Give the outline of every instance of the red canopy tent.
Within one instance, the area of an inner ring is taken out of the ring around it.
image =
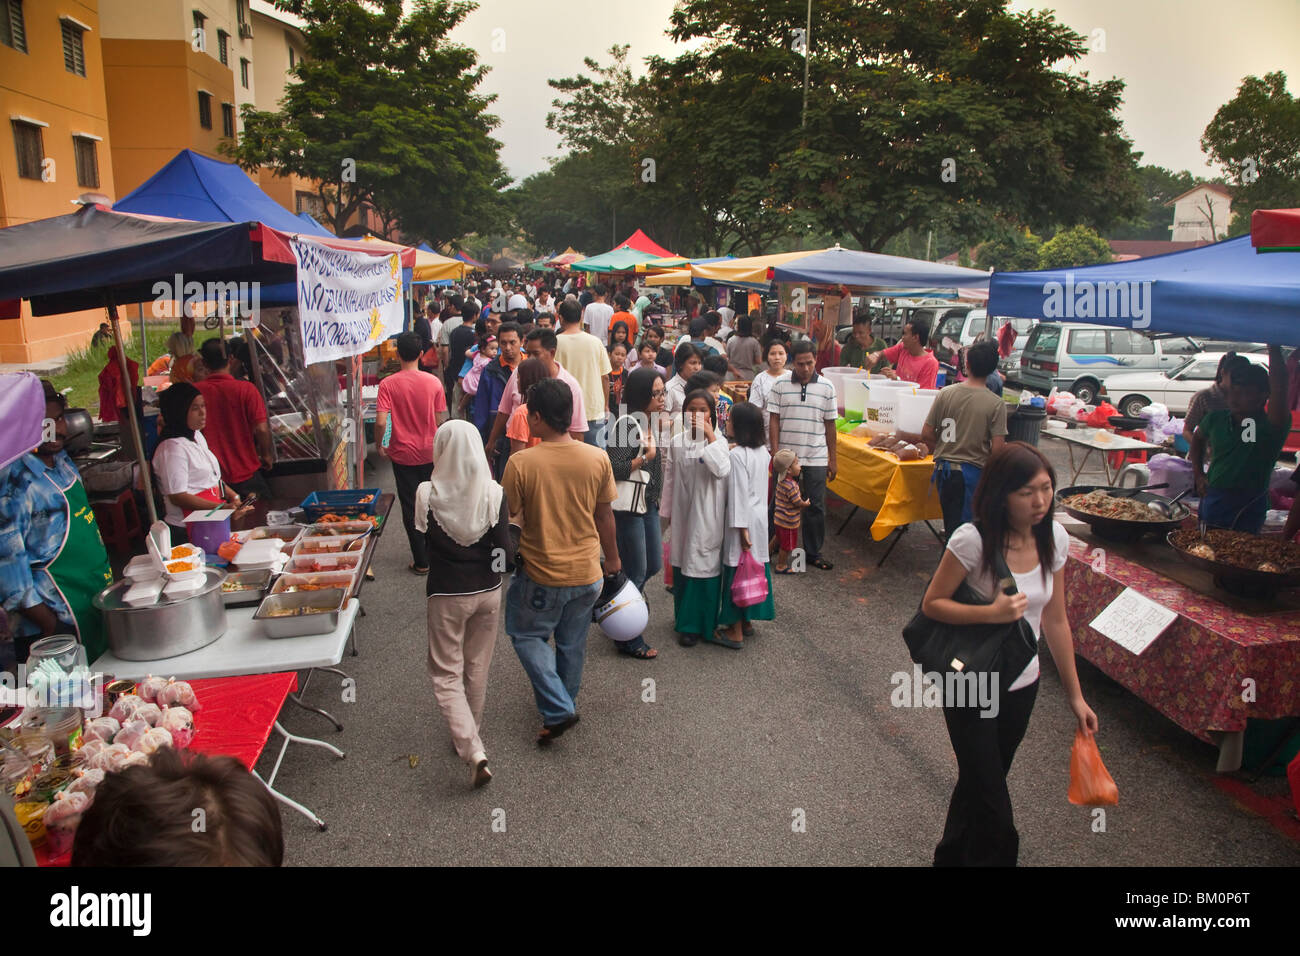
[[[638,229],[625,240],[613,248],[617,249],[629,247],[639,252],[649,253],[658,258],[671,258],[676,254],[653,242],[642,230]]]
[[[1259,251],[1300,251],[1300,209],[1278,209],[1274,210],[1257,210],[1252,214],[1251,229],[1251,244]]]

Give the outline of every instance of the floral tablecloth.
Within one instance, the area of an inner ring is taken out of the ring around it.
[[[1108,550],[1104,563],[1094,560],[1095,546],[1072,536],[1065,573],[1067,608],[1079,654],[1184,729],[1211,743],[1211,731],[1232,732],[1245,730],[1247,718],[1270,719],[1300,715],[1300,610],[1253,614],[1237,610]],[[1141,655],[1136,655],[1091,628],[1088,624],[1127,586],[1180,615]]]

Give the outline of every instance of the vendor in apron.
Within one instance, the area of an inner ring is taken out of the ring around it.
[[[194,385],[182,382],[174,384],[159,394],[161,423],[160,440],[153,457],[152,463],[158,486],[165,500],[165,519],[170,528],[173,544],[188,541],[187,529],[183,521],[184,514],[199,510],[207,510],[226,502],[236,507],[240,505],[240,495],[222,482],[220,466],[202,434],[206,421],[205,399]]]
[[[86,650],[87,660],[92,662],[108,648],[100,613],[93,605],[93,597],[112,582],[106,551],[76,466],[63,449],[67,431],[63,416],[67,400],[45,381],[45,416],[54,423],[53,438],[0,471],[0,596],[13,632],[16,663],[25,663],[31,643],[42,637],[63,633],[76,635]]]

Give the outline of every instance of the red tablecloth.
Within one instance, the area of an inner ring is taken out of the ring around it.
[[[283,673],[193,680],[189,682],[195,691],[201,708],[195,715],[196,733],[188,750],[207,754],[232,756],[251,769],[263,750],[286,698],[297,686],[297,674]],[[66,866],[70,861],[70,852],[51,858],[43,845],[34,850],[40,866]]]

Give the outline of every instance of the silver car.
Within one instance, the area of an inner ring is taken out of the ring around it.
[[[1185,415],[1193,395],[1213,384],[1218,366],[1225,352],[1203,352],[1191,357],[1181,365],[1167,372],[1155,371],[1112,374],[1105,379],[1098,400],[1110,401],[1122,416],[1135,417],[1140,409],[1154,402],[1164,404],[1172,415]],[[1268,354],[1242,353],[1242,357],[1263,367],[1268,368]]]

